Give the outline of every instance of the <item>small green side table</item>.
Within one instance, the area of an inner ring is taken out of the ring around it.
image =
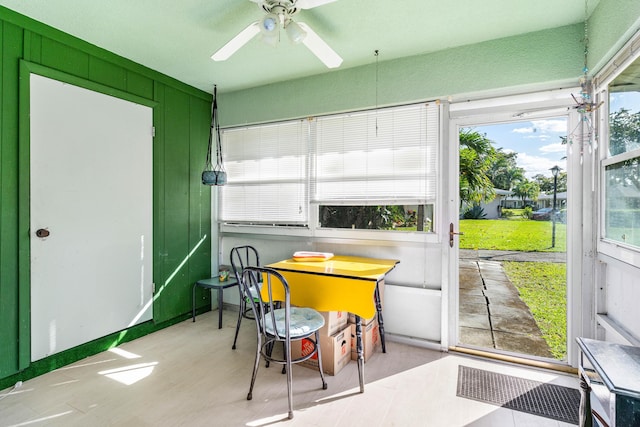
[[[219,329],[222,328],[222,318],[223,296],[223,289],[239,285],[234,277],[229,276],[227,280],[221,282],[218,277],[214,277],[198,280],[194,285],[192,291],[192,314],[193,322],[195,322],[195,309],[196,287],[200,287],[210,289],[216,289],[217,291]]]

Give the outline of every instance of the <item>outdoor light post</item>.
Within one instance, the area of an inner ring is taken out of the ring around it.
[[[557,189],[557,179],[560,169],[556,164],[555,166],[550,169],[552,173],[554,178],[553,185],[553,198],[552,223],[552,243],[551,247],[553,248],[555,247],[556,225],[556,219]]]

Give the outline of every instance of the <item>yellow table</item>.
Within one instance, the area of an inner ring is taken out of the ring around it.
[[[320,311],[347,311],[354,314],[356,319],[356,337],[360,386],[360,391],[364,393],[364,361],[361,331],[361,317],[368,318],[373,316],[377,310],[382,348],[385,353],[384,329],[378,284],[399,262],[398,260],[382,259],[348,256],[335,256],[327,261],[297,261],[292,258],[267,265],[281,273],[290,285],[291,303],[295,305],[310,307]]]

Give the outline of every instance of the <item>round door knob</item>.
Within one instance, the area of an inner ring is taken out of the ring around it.
[[[41,238],[48,237],[50,234],[49,230],[45,229],[38,229],[35,234],[36,234],[37,237]]]

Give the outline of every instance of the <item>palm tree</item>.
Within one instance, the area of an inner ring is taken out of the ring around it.
[[[511,190],[516,184],[524,179],[524,170],[516,165],[517,153],[513,152],[507,153],[504,152],[502,147],[495,149],[495,160],[493,163],[489,172],[489,176],[495,188],[507,190]]]
[[[471,205],[480,203],[482,201],[491,201],[495,196],[494,186],[488,175],[491,167],[496,157],[496,151],[492,145],[491,141],[483,135],[470,129],[462,129],[459,136],[460,146],[460,199],[461,205],[466,204]]]
[[[537,200],[540,190],[539,186],[536,182],[532,182],[525,179],[524,181],[520,182],[514,187],[513,192],[515,196],[521,198],[523,205],[527,206],[526,205],[526,201],[529,200],[533,201]]]

